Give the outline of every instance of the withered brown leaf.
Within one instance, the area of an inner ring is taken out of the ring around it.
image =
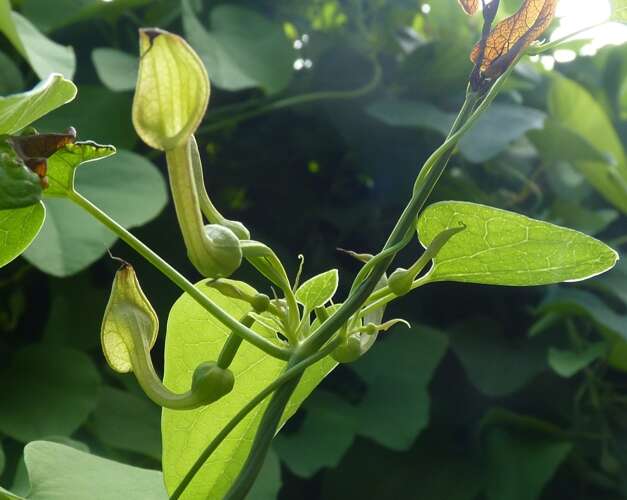
[[[525,0],[518,12],[502,21],[492,29],[485,43],[485,50],[480,70],[487,76],[492,78],[500,76],[516,58],[520,52],[524,50],[548,28],[554,17],[558,0]],[[480,55],[480,42],[475,45],[471,55],[471,60],[476,64]]]
[[[459,2],[462,8],[467,14],[472,15],[476,13],[478,9],[479,5],[479,0],[459,0]]]

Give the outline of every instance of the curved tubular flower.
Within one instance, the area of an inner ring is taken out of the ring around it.
[[[557,4],[557,0],[525,0],[518,12],[502,21],[494,27],[485,41],[481,41],[476,44],[471,53],[471,60],[475,63],[480,62],[482,74],[490,78],[496,78],[502,74],[523,51],[547,29],[554,18]],[[484,43],[483,57],[481,61],[481,50],[482,42]]]

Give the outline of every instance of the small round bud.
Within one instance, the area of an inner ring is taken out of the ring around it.
[[[387,285],[394,294],[398,296],[402,296],[407,294],[411,290],[411,286],[413,281],[413,277],[408,270],[402,268],[398,268],[389,276]]]
[[[361,338],[359,334],[353,334],[347,337],[345,342],[339,345],[331,354],[334,359],[340,363],[350,363],[355,361],[361,357],[362,351]]]
[[[206,236],[209,241],[211,256],[215,262],[215,277],[227,277],[237,270],[241,264],[243,256],[239,241],[236,235],[229,229],[223,226],[216,224],[211,224],[204,227]]]
[[[214,362],[203,362],[195,369],[192,380],[192,392],[200,395],[206,404],[213,403],[227,394],[233,389],[234,383],[234,375],[230,370],[221,368]]]
[[[260,313],[265,312],[269,308],[270,304],[270,299],[267,295],[258,293],[254,296],[250,302],[255,312]]]

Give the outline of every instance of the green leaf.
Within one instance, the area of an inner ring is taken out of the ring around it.
[[[607,346],[605,342],[597,342],[588,345],[582,351],[566,351],[553,348],[549,349],[549,355],[548,362],[552,369],[559,375],[566,378],[571,377],[591,364],[591,363],[605,355],[607,351]]]
[[[339,279],[338,269],[333,269],[320,274],[308,280],[300,286],[296,292],[296,296],[297,300],[311,311],[318,307],[327,303],[335,294],[337,290]]]
[[[101,86],[81,85],[76,100],[70,104],[36,122],[34,126],[41,132],[59,132],[72,126],[77,130],[79,139],[89,139],[101,144],[113,144],[119,149],[133,149],[138,142],[138,138],[134,130],[130,119],[132,108],[132,98],[130,94],[126,93],[113,92]]]
[[[162,420],[163,442],[163,463],[166,485],[170,492],[176,487],[203,449],[235,413],[283,371],[286,363],[269,356],[249,343],[244,342],[230,368],[235,376],[237,389],[207,408],[188,411],[164,410]],[[164,380],[165,385],[173,391],[180,392],[188,390],[194,369],[199,363],[217,359],[223,344],[230,332],[187,295],[183,295],[175,304],[170,313],[166,340]],[[182,497],[184,499],[209,498],[221,498],[239,472],[250,449],[266,401],[242,421],[214,453],[210,461],[200,470]],[[289,418],[313,389],[337,365],[332,359],[326,358],[309,368],[305,373],[285,412],[283,420]],[[206,280],[197,285],[203,292],[224,310],[237,318],[242,317],[252,309],[246,302],[226,297],[205,285]],[[256,293],[253,289],[244,283],[229,281],[247,293]]]
[[[30,482],[30,491],[24,498],[28,500],[84,500],[88,498],[102,500],[118,500],[122,498],[126,500],[166,500],[167,496],[164,490],[162,476],[160,472],[127,465],[102,458],[64,445],[46,441],[37,441],[27,444],[24,450],[24,458]]]
[[[6,462],[6,458],[2,444],[2,440],[0,440],[0,475],[1,477],[4,470]]]
[[[461,140],[459,144],[460,151],[468,160],[479,163],[485,162],[503,151],[513,142],[532,130],[542,128],[546,116],[543,112],[530,108],[501,104],[495,104],[480,118],[472,128]],[[391,99],[387,98],[376,102],[368,107],[367,111],[370,115],[391,126],[414,127],[431,129],[440,132],[443,136],[447,135],[455,119],[455,115],[443,112],[431,104],[426,102]]]
[[[4,53],[0,51],[0,65],[3,69],[2,73],[0,76],[0,96],[18,92],[22,90],[24,86],[24,81],[20,71],[15,62]]]
[[[160,409],[145,398],[141,398],[128,392],[105,386],[101,392],[99,401],[90,421],[90,428],[98,439],[108,447],[135,452],[153,458],[157,461],[161,461]]]
[[[39,176],[19,161],[15,161],[7,155],[0,152],[0,210],[4,210],[20,208],[31,206],[39,203],[43,195],[43,190]]]
[[[578,84],[563,77],[554,77],[548,96],[548,106],[552,117],[560,126],[581,137],[581,141],[586,141],[591,144],[605,156],[612,158],[611,162],[583,159],[574,159],[572,163],[586,178],[591,185],[608,201],[627,214],[627,166],[625,154],[621,141],[612,123],[602,107],[587,90]]]
[[[523,433],[498,427],[488,431],[484,438],[487,476],[487,482],[486,495],[488,500],[534,500],[538,499],[545,485],[551,478],[559,466],[565,459],[572,449],[572,443],[554,439],[548,436],[531,436],[527,433]]]
[[[45,0],[25,0],[20,3],[23,14],[45,32],[49,32],[78,22],[93,19],[100,21],[105,20],[112,21],[121,15],[127,14],[132,9],[150,3],[150,0],[117,0],[109,2],[101,0],[56,0],[52,2]]]
[[[0,373],[0,404],[3,410],[0,414],[0,432],[20,441],[25,442],[51,435],[67,436],[76,431],[95,407],[98,399],[101,381],[97,370],[90,358],[83,353],[69,349],[34,344],[16,353]],[[34,401],[40,410],[33,411]]]
[[[550,207],[550,221],[558,225],[565,225],[587,234],[593,235],[599,233],[605,229],[619,217],[619,212],[612,209],[607,209],[591,210],[580,204],[575,202],[561,199],[557,199]]]
[[[611,0],[612,12],[612,19],[623,23],[627,22],[627,0]]]
[[[60,73],[70,79],[73,77],[76,65],[76,58],[72,47],[65,47],[54,42],[41,33],[28,19],[17,13],[10,10],[10,4],[8,0],[0,0],[0,30],[11,42],[16,49],[29,63],[34,72],[42,79],[47,77],[52,73]]]
[[[46,212],[43,203],[38,203],[37,205],[16,209],[4,210],[0,210],[0,267],[7,264],[24,252],[35,238],[43,226]]]
[[[127,91],[135,89],[139,64],[137,57],[115,49],[107,48],[97,48],[92,51],[92,60],[99,78],[106,87],[114,91]]]
[[[525,135],[529,131],[542,128],[546,116],[544,112],[534,109],[518,105],[496,104],[489,108],[487,112],[478,119],[476,123],[461,139],[459,145],[460,150],[467,159],[476,163],[482,163],[494,157],[506,149],[512,143]]]
[[[275,439],[274,446],[282,460],[291,471],[299,477],[310,478],[323,468],[335,468],[354,442],[357,423],[355,418],[357,413],[352,406],[341,398],[323,390],[317,390],[305,402],[306,415],[303,422],[296,432],[286,433],[280,433]],[[307,453],[302,452],[307,449]]]
[[[550,162],[554,162],[562,160],[571,162],[588,161],[615,164],[617,160],[608,153],[601,150],[586,137],[562,125],[553,119],[545,120],[544,129],[529,131],[528,137],[539,151],[544,161]],[[568,147],[563,146],[568,143]]]
[[[482,205],[464,202],[441,202],[429,206],[421,215],[417,224],[420,241],[426,249],[434,238],[445,229],[465,225],[466,229],[452,238],[435,257],[433,266],[428,275],[430,281],[451,281],[513,286],[529,286],[581,280],[600,274],[612,268],[618,260],[618,254],[602,242],[584,234],[511,212]]]
[[[165,182],[161,174],[153,164],[139,155],[126,151],[120,151],[115,155],[78,171],[76,181],[77,190],[127,228],[143,225],[157,216],[167,203],[167,192]],[[61,277],[72,275],[84,269],[100,258],[116,240],[116,236],[80,208],[65,199],[51,199],[45,200],[48,213],[47,221],[37,239],[24,255],[27,260],[46,273]]]
[[[87,350],[100,349],[100,339],[99,335],[102,319],[102,314],[106,306],[109,288],[99,281],[95,282],[86,272],[71,278],[49,280],[50,308],[42,340],[48,344],[70,347],[80,350]]]
[[[358,434],[394,450],[408,450],[429,422],[430,398],[427,388],[448,347],[447,337],[440,332],[420,325],[409,332],[404,331],[379,344],[358,361],[350,366],[365,384],[366,392],[357,403],[349,403],[341,398],[322,390],[316,391],[305,403],[306,415],[302,426],[296,433],[281,434],[276,438],[275,447],[286,465],[296,474],[303,477],[311,477],[323,467],[335,467],[349,448]]]
[[[425,435],[421,436],[414,447],[406,452],[400,453],[385,449],[367,440],[358,440],[339,465],[322,476],[323,483],[320,498],[327,500],[344,500],[349,498],[370,499],[419,500],[473,500],[477,498],[484,481],[481,467],[478,459],[461,446],[458,439],[454,443],[452,436],[445,434],[432,436],[430,431]]]
[[[189,1],[185,0],[183,4],[182,18],[185,34],[191,45],[197,50],[207,69],[212,83],[218,87],[231,91],[235,91],[253,87],[260,87],[270,94],[275,94],[287,87],[293,74],[293,65],[294,54],[280,25],[272,22],[251,9],[226,4],[215,7],[211,12],[211,31],[207,31],[196,17]]]
[[[486,318],[471,318],[456,326],[450,332],[451,345],[452,349],[462,365],[470,382],[483,394],[490,397],[502,397],[517,391],[524,387],[532,378],[546,369],[546,360],[548,347],[545,340],[536,338],[523,342],[517,342],[507,336],[502,326],[493,320]]]
[[[74,190],[74,182],[76,170],[81,164],[102,159],[114,155],[116,151],[115,147],[108,145],[101,145],[90,141],[86,141],[67,145],[53,154],[48,160],[48,172],[49,186],[45,193],[48,196],[55,196],[64,197]]]
[[[65,79],[60,75],[52,75],[27,92],[6,97],[0,97],[0,134],[14,134],[46,114],[63,105],[73,100],[77,92],[75,85],[70,81]]]
[[[282,485],[281,476],[281,468],[278,456],[271,449],[267,456],[259,474],[247,498],[257,500],[276,500]]]

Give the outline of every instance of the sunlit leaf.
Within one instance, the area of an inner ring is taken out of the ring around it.
[[[72,47],[65,47],[54,42],[41,33],[27,18],[16,12],[12,12],[9,0],[0,0],[0,32],[6,35],[16,49],[29,63],[35,73],[42,79],[46,78],[52,73],[60,73],[71,79],[74,74],[76,63],[76,58]]]
[[[452,281],[513,286],[528,286],[582,280],[602,273],[612,268],[618,260],[618,254],[602,242],[582,233],[511,212],[482,205],[464,202],[441,202],[428,207],[420,216],[417,227],[420,240],[425,249],[442,230],[463,224],[467,228],[453,237],[437,255],[428,276],[430,281]]]
[[[0,210],[0,267],[4,266],[16,258],[28,247],[38,234],[44,222],[46,211],[42,202],[38,204],[18,209]]]
[[[299,302],[307,307],[309,311],[313,311],[317,307],[321,306],[328,302],[334,295],[337,290],[339,277],[337,269],[333,269],[324,273],[318,275],[308,280],[300,286],[296,293],[296,297]]]
[[[605,157],[606,161],[591,158],[589,154],[573,158],[571,164],[583,174],[591,185],[605,198],[624,213],[627,213],[627,158],[619,136],[610,119],[603,108],[586,89],[577,83],[564,77],[555,77],[552,82],[548,96],[548,108],[555,122],[580,138],[579,142],[588,142]],[[568,148],[581,148],[575,143]]]
[[[166,205],[168,197],[165,181],[158,169],[149,160],[128,151],[120,151],[115,155],[77,170],[76,189],[126,228],[142,225],[156,217]],[[47,221],[38,237],[25,254],[25,258],[40,269],[55,276],[70,276],[84,269],[104,255],[106,251],[116,240],[116,235],[85,212],[68,200],[49,198],[45,200],[47,211]]]
[[[36,120],[57,108],[73,100],[76,95],[77,90],[74,84],[60,75],[56,74],[50,76],[28,92],[13,95],[6,97],[0,97],[0,134],[15,134]]]
[[[230,368],[235,376],[235,390],[209,407],[188,411],[163,410],[163,461],[165,480],[169,492],[173,491],[201,452],[227,421],[252,398],[280,374],[286,363],[266,354],[251,344],[244,342]],[[230,331],[187,295],[183,295],[176,303],[170,312],[166,341],[164,382],[172,391],[181,392],[188,390],[194,369],[200,363],[216,359]],[[241,469],[249,450],[263,410],[267,404],[267,400],[236,427],[196,476],[181,499],[209,498],[222,498]],[[293,414],[305,398],[337,363],[328,357],[307,370],[285,412],[284,420]],[[236,318],[240,318],[252,309],[246,302],[226,297],[214,289],[207,287],[203,281],[198,285],[216,304]],[[251,287],[243,283],[230,281],[249,293],[255,293]]]

